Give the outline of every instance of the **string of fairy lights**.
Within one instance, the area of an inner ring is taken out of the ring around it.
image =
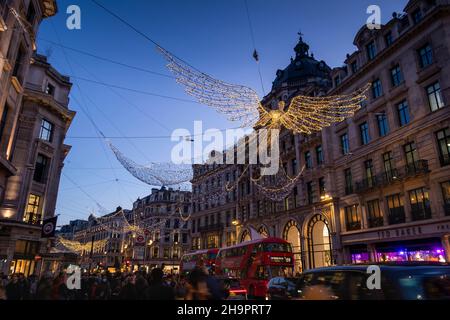
[[[84,243],[77,241],[73,240],[69,240],[62,237],[58,237],[56,240],[58,244],[60,244],[68,250],[78,254],[82,254],[84,252],[89,252],[92,250],[93,252],[98,251],[104,251],[106,246],[108,243],[109,239],[98,240],[96,241]]]
[[[276,110],[268,109],[261,104],[261,100],[255,90],[246,86],[224,82],[198,70],[176,56],[96,1],[92,1],[152,42],[167,62],[167,68],[174,76],[177,83],[184,87],[187,94],[193,97],[199,102],[226,116],[229,121],[239,121],[242,128],[250,127],[261,130],[266,130],[266,135],[261,137],[257,148],[270,148],[272,143],[271,130],[287,129],[293,134],[311,134],[352,116],[360,109],[370,88],[369,84],[347,95],[325,96],[309,96],[297,95],[290,98],[290,104],[286,106],[286,101],[280,101]],[[263,196],[273,201],[281,201],[289,196],[300,180],[305,168],[293,177],[288,175],[283,164],[275,175],[255,177],[252,173],[261,172],[265,167],[260,164],[243,164],[238,176],[224,184],[218,183],[204,192],[197,192],[192,195],[193,200],[200,203],[219,202],[231,192],[235,192],[244,179],[248,179]],[[119,162],[133,177],[149,185],[162,187],[177,186],[194,181],[192,165],[165,163],[151,163],[145,166],[138,164],[126,156],[102,135],[105,141]],[[91,215],[99,228],[111,232],[118,232],[126,234],[139,235],[161,228],[173,215],[179,215],[182,221],[187,222],[191,217],[192,212],[185,213],[177,203],[176,209],[162,219],[152,221],[134,212],[128,219],[122,210],[106,217],[97,217]],[[221,179],[222,170],[214,170],[195,178],[195,185],[201,185],[209,178]],[[77,252],[87,245],[73,241],[58,239],[64,246]],[[17,12],[11,10],[25,31],[27,31],[27,26]],[[254,143],[255,136],[250,136],[248,143]],[[120,220],[119,227],[115,227],[113,220]],[[107,243],[97,242],[99,246]]]

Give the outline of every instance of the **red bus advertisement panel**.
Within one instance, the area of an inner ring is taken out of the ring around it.
[[[265,297],[267,289],[267,283],[271,278],[279,276],[292,276],[294,268],[294,257],[290,244],[284,240],[276,238],[266,238],[242,243],[234,246],[222,249],[219,252],[216,259],[216,274],[239,278],[243,286],[247,289],[249,296],[258,297]]]
[[[191,271],[196,267],[204,267],[211,273],[213,273],[215,268],[215,263],[216,257],[220,249],[208,249],[206,250],[201,250],[185,254],[181,259],[180,268],[180,273],[183,274],[189,273]]]

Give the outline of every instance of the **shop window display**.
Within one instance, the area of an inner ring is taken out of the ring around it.
[[[401,250],[394,252],[387,252],[377,253],[377,257],[379,262],[403,262],[408,261],[439,262],[443,263],[446,262],[445,257],[445,253],[443,249],[439,248],[431,250],[415,250],[417,251],[411,250],[412,251],[405,250]]]

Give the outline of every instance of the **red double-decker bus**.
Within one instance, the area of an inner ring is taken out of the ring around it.
[[[238,278],[243,286],[247,291],[250,297],[265,297],[267,290],[267,283],[271,278],[281,276],[288,277],[293,275],[294,265],[294,257],[290,244],[284,240],[276,238],[265,238],[246,242],[220,250],[216,259],[216,274]]]
[[[207,249],[205,250],[201,250],[185,254],[182,257],[180,265],[180,273],[183,274],[189,273],[191,271],[196,267],[205,267],[211,273],[213,273],[215,268],[215,263],[216,257],[220,249]]]

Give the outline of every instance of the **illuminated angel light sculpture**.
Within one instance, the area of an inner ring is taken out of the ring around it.
[[[253,89],[242,85],[230,84],[212,77],[202,72],[197,70],[181,60],[175,57],[163,48],[157,47],[168,62],[167,67],[175,76],[178,83],[184,86],[187,93],[195,98],[201,103],[214,108],[217,112],[227,115],[229,121],[242,121],[242,127],[253,127],[275,129],[286,128],[297,134],[301,133],[308,134],[319,131],[335,122],[340,122],[351,116],[361,107],[361,103],[367,98],[366,94],[371,85],[369,84],[348,95],[342,95],[322,97],[312,97],[299,95],[293,98],[287,109],[284,101],[279,103],[277,110],[268,110],[263,107],[257,94]]]
[[[62,237],[58,237],[56,240],[58,244],[60,244],[70,251],[80,254],[84,251],[84,252],[95,251],[100,251],[104,249],[107,244],[109,240],[107,239],[95,241],[94,242],[82,243],[77,241],[71,240],[66,239]]]
[[[256,178],[251,178],[252,181],[258,192],[267,198],[275,202],[283,201],[286,198],[292,193],[293,189],[297,186],[299,181],[302,176],[305,169],[305,165],[296,176],[290,177],[284,169],[285,168],[280,169],[276,175]],[[270,181],[263,181],[268,180]]]
[[[127,171],[139,180],[149,185],[154,186],[168,187],[171,186],[180,186],[192,180],[193,174],[192,166],[187,164],[159,163],[153,163],[147,166],[143,166],[136,163],[132,160],[128,158],[115,147],[112,143],[108,142],[110,147],[117,159]]]

